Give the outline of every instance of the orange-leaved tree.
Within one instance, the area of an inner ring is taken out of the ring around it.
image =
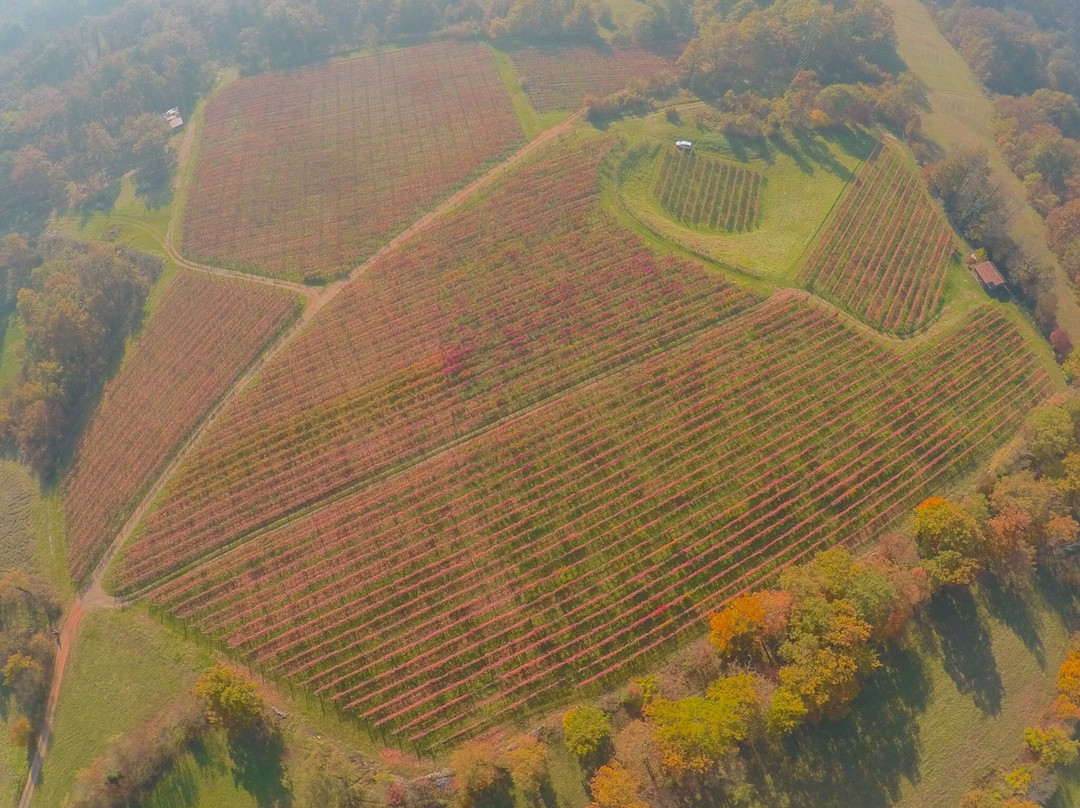
[[[710,619],[710,641],[721,657],[745,659],[760,656],[772,656],[775,643],[784,635],[792,605],[792,596],[786,591],[760,591],[736,597],[722,610],[712,615]]]

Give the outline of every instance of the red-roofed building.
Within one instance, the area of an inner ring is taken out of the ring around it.
[[[1006,281],[991,261],[987,260],[977,264],[973,267],[973,271],[987,293],[992,294],[1006,288]]]

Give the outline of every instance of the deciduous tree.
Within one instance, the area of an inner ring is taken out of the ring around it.
[[[611,725],[607,715],[597,707],[592,705],[582,705],[567,711],[563,717],[564,740],[567,748],[580,759],[586,760],[595,757],[603,746],[611,741]]]
[[[472,806],[478,797],[495,785],[499,775],[496,751],[490,742],[483,741],[469,741],[460,746],[450,755],[450,767],[454,774],[454,783],[460,803],[466,806]]]
[[[208,716],[211,722],[221,724],[231,733],[244,731],[260,720],[264,712],[264,702],[257,692],[253,684],[231,668],[220,666],[214,666],[197,680],[193,688],[194,695],[205,702]]]
[[[616,762],[600,767],[591,782],[591,792],[593,800],[590,808],[648,808],[648,803],[643,799],[640,784],[631,772]]]
[[[512,740],[509,748],[502,756],[503,764],[508,771],[514,787],[518,794],[530,800],[538,797],[542,784],[549,778],[547,748],[536,739],[526,735],[521,735]]]
[[[750,730],[751,721],[760,709],[755,677],[749,673],[721,678],[709,688],[706,698],[689,697],[674,701],[658,699],[646,708],[646,714],[655,727],[657,742],[662,752],[664,766],[671,771],[707,773],[734,750],[735,745],[746,738]]]

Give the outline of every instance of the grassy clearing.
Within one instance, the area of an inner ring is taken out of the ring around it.
[[[19,568],[50,583],[59,597],[65,601],[72,593],[72,587],[65,570],[66,552],[63,525],[63,515],[58,496],[54,494],[40,495],[38,483],[28,468],[10,460],[0,460],[0,571],[12,568]]]
[[[9,722],[4,718],[0,717],[0,802],[5,808],[16,805],[29,772],[28,757],[28,752],[25,748],[12,745],[8,741]]]
[[[1080,340],[1080,304],[1055,258],[1046,245],[1043,220],[1027,202],[1022,184],[1000,156],[993,138],[991,102],[966,63],[936,27],[926,7],[918,0],[886,0],[893,12],[899,40],[899,54],[909,68],[929,86],[931,110],[923,114],[924,132],[946,150],[982,148],[989,153],[996,178],[1007,188],[1018,207],[1018,212],[1012,223],[1011,235],[1031,254],[1044,263],[1055,267],[1059,323],[1075,341]]]
[[[0,460],[0,571],[15,568],[31,571],[37,569],[37,562],[31,516],[37,493],[37,485],[26,468],[16,463]]]
[[[884,666],[868,681],[848,718],[807,730],[785,743],[782,756],[771,753],[754,763],[754,778],[762,789],[765,804],[825,808],[858,805],[862,808],[954,808],[983,768],[1011,761],[1022,745],[1023,729],[1035,721],[1054,696],[1056,670],[1068,650],[1070,632],[1079,618],[1075,596],[1045,578],[1020,596],[993,587],[939,596],[900,647],[883,656]]]
[[[869,136],[824,138],[814,137],[791,143],[778,137],[764,141],[744,141],[712,133],[704,135],[684,117],[681,123],[671,123],[661,113],[615,126],[637,144],[619,170],[620,202],[637,221],[663,239],[683,246],[696,254],[745,273],[777,283],[793,283],[801,259],[874,143]],[[653,194],[664,153],[678,139],[690,139],[701,154],[715,154],[741,163],[765,176],[766,182],[758,227],[752,231],[729,233],[690,227],[672,218]]]
[[[1046,803],[1046,808],[1080,808],[1080,763],[1078,763],[1059,773],[1059,790],[1051,800]]]
[[[22,351],[25,340],[21,318],[13,311],[0,321],[0,393],[6,392],[13,389],[18,383],[22,364]]]
[[[210,653],[163,631],[143,610],[92,612],[85,617],[76,640],[71,663],[66,673],[54,727],[54,742],[32,805],[47,808],[64,805],[76,783],[77,773],[105,751],[111,738],[132,729],[168,705],[193,683],[199,672],[213,662]]]
[[[116,200],[109,210],[97,210],[92,213],[78,217],[70,216],[60,220],[59,225],[66,234],[85,241],[102,241],[121,244],[151,254],[166,258],[162,244],[167,234],[172,212],[172,201],[153,205],[137,194],[133,179],[129,175],[120,180]]]
[[[627,28],[635,17],[642,11],[647,8],[647,4],[638,0],[606,0],[605,4],[611,11],[612,15],[612,19],[616,27]]]

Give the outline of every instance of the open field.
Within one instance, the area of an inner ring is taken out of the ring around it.
[[[480,44],[443,43],[339,61],[286,73],[262,74],[232,83],[215,94],[207,105],[203,137],[183,220],[183,250],[194,259],[294,280],[324,280],[342,275],[374,252],[381,244],[486,163],[498,157],[522,137],[522,130],[503,86],[491,50]]]
[[[1040,216],[1029,204],[1021,181],[1011,170],[998,151],[992,132],[992,103],[966,63],[935,25],[925,5],[917,0],[886,0],[886,5],[892,10],[899,41],[898,52],[910,70],[928,85],[931,110],[922,114],[925,133],[942,147],[949,150],[978,149],[988,152],[996,180],[1008,189],[1017,212],[1012,222],[1010,235],[1043,264],[1055,267],[1055,292],[1058,298],[1058,321],[1076,344],[1080,344],[1080,302],[1053,254],[1046,245],[1044,224]]]
[[[217,731],[210,734],[206,740],[196,744],[194,749],[184,753],[142,804],[142,808],[259,808],[259,799],[237,782],[224,733]]]
[[[36,573],[38,565],[32,522],[32,509],[38,494],[38,486],[28,469],[12,461],[4,460],[0,464],[0,572],[14,568]]]
[[[259,384],[237,399],[170,483],[161,507],[149,520],[145,539],[126,549],[119,579],[125,588],[141,588],[167,573],[302,507],[367,482],[575,386],[690,337],[760,302],[757,298],[680,261],[661,261],[604,215],[597,206],[597,169],[608,144],[596,138],[553,147],[513,174],[490,197],[443,221],[422,243],[412,242],[348,286],[280,360],[263,369]]]
[[[32,801],[33,808],[51,808],[62,805],[75,786],[77,773],[104,752],[115,735],[131,730],[167,706],[192,685],[199,672],[213,662],[206,651],[163,632],[142,610],[92,612],[85,617],[72,652],[72,661],[66,673],[54,728],[54,738],[45,772]]]
[[[673,124],[661,113],[612,125],[612,129],[628,136],[631,143],[614,174],[615,203],[640,224],[665,241],[684,247],[693,253],[771,283],[793,284],[803,259],[839,199],[876,143],[870,136],[848,134],[827,137],[816,135],[790,141],[779,137],[751,142],[701,130],[692,122],[696,106],[680,108],[681,120]],[[689,225],[664,206],[656,193],[662,182],[663,168],[677,139],[692,140],[697,160],[722,158],[762,177],[755,227],[739,232],[727,232]]]
[[[947,267],[956,254],[956,235],[930,197],[920,177],[888,146],[865,164],[799,274],[799,281],[808,289],[835,302],[873,326],[894,333],[909,333],[926,324],[941,305]]]
[[[56,596],[63,601],[72,592],[65,568],[66,550],[62,509],[56,493],[41,494],[39,484],[29,468],[7,459],[0,463],[0,572],[12,568],[19,568],[51,585]]]
[[[711,607],[821,546],[870,535],[987,454],[1050,385],[1010,323],[987,307],[974,313],[936,345],[899,354],[874,344],[819,308],[788,296],[497,428],[486,435],[194,567],[151,593],[154,599],[259,661],[335,699],[342,707],[418,740],[472,731],[523,707],[541,705],[572,682],[605,681],[700,625]]]
[[[153,316],[139,334],[118,374],[110,381],[91,424],[81,442],[64,490],[70,549],[68,560],[73,579],[82,580],[132,511],[139,497],[174,449],[206,411],[298,309],[296,298],[285,292],[184,271],[171,284]]]
[[[701,156],[696,152],[665,151],[653,192],[661,205],[676,218],[691,225],[730,231],[743,231],[756,227],[765,183],[763,175],[732,162]]]
[[[521,77],[521,84],[536,109],[541,113],[559,110],[571,111],[581,108],[587,95],[604,97],[623,88],[633,81],[644,81],[661,71],[673,69],[673,64],[653,53],[636,47],[617,46],[602,48],[577,47],[544,49],[540,48],[526,48],[510,51],[509,55]]]

